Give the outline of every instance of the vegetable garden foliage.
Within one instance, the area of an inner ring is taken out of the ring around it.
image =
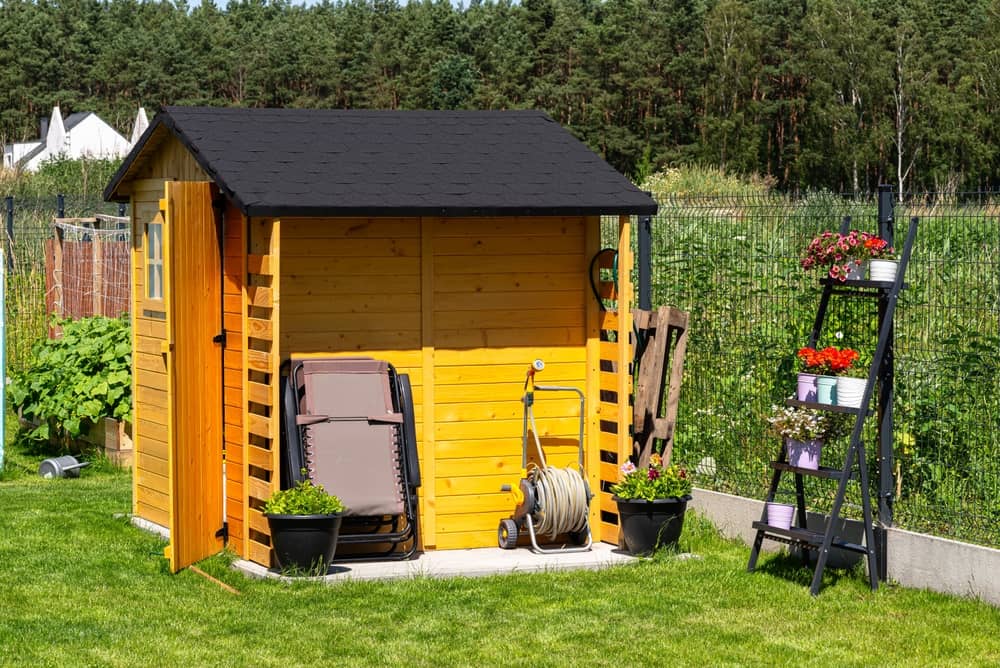
[[[880,182],[894,183],[899,191],[1000,187],[1000,0],[941,3],[930,0],[537,0],[475,0],[463,7],[444,0],[345,0],[304,6],[285,0],[232,0],[222,9],[212,2],[140,2],[136,0],[7,0],[0,4],[0,134],[5,141],[36,138],[39,119],[60,103],[64,112],[92,110],[126,132],[139,104],[153,111],[167,104],[350,108],[544,109],[622,171],[640,178],[658,167],[697,163],[721,166],[731,173],[761,173],[785,189],[871,190]]]
[[[131,414],[131,350],[130,327],[127,320],[94,317],[54,323],[63,330],[61,338],[41,340],[36,344],[28,367],[24,371],[13,369],[12,380],[7,389],[10,404],[27,422],[38,426],[24,428],[26,439],[39,445],[53,441],[62,442],[79,437],[101,418],[129,419]]]

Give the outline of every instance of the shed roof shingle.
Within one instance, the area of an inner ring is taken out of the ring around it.
[[[541,111],[477,111],[473,112],[202,108],[166,107],[153,121],[105,190],[105,199],[123,199],[117,191],[154,130],[166,125],[189,150],[201,166],[248,216],[301,215],[575,215],[656,213],[655,202]]]

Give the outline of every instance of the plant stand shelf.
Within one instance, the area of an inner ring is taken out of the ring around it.
[[[892,359],[893,317],[899,294],[905,286],[903,281],[917,231],[918,220],[913,218],[910,224],[895,278],[893,282],[862,280],[838,281],[826,278],[820,280],[823,289],[809,344],[815,347],[823,327],[829,302],[832,296],[878,298],[879,331],[876,347],[859,408],[838,406],[788,399],[787,405],[853,415],[855,419],[846,454],[841,468],[824,467],[814,470],[791,466],[786,460],[786,445],[782,444],[778,459],[770,463],[773,473],[766,501],[774,502],[783,474],[791,474],[794,478],[796,501],[795,525],[789,529],[768,525],[766,508],[760,520],[751,524],[756,534],[749,558],[748,572],[755,569],[764,539],[818,552],[810,591],[814,596],[819,593],[822,577],[831,549],[835,548],[866,555],[871,590],[877,590],[880,576],[878,551],[876,547],[866,448],[862,440],[863,427],[867,419],[875,414],[871,407],[876,387],[881,382],[878,416],[891,415],[891,369]],[[806,527],[807,514],[803,480],[804,476],[835,480],[838,484],[830,513],[826,519],[824,531],[812,531]],[[864,527],[864,545],[845,540],[836,533],[848,485],[854,481],[859,485]],[[880,436],[891,438],[891,430],[882,428]],[[851,220],[845,218],[841,230],[845,234]]]

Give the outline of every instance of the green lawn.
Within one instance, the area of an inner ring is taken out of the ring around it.
[[[709,525],[689,520],[682,546],[699,557],[687,560],[665,554],[644,563],[596,572],[558,573],[486,578],[322,585],[248,580],[230,569],[224,555],[207,560],[200,567],[242,592],[235,596],[191,571],[168,575],[162,555],[163,542],[129,525],[130,478],[107,468],[92,467],[78,480],[41,481],[30,472],[36,461],[14,451],[8,472],[0,482],[0,664],[31,666],[125,666],[460,665],[464,666],[525,665],[677,666],[682,665],[997,665],[1000,661],[1000,611],[984,604],[889,586],[872,595],[859,573],[831,573],[821,596],[813,600],[805,587],[810,576],[785,558],[767,557],[756,574],[745,573],[748,548],[718,538]]]

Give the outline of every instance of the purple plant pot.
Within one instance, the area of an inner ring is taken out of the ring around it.
[[[797,399],[800,401],[806,401],[813,402],[817,401],[817,375],[809,373],[799,373],[797,377]]]
[[[791,528],[792,521],[795,510],[794,505],[771,502],[766,503],[767,524],[773,527],[787,530]]]
[[[808,441],[801,441],[789,438],[786,438],[786,446],[789,464],[795,467],[812,470],[818,470],[820,461],[821,451],[823,443],[823,439],[816,439]]]

